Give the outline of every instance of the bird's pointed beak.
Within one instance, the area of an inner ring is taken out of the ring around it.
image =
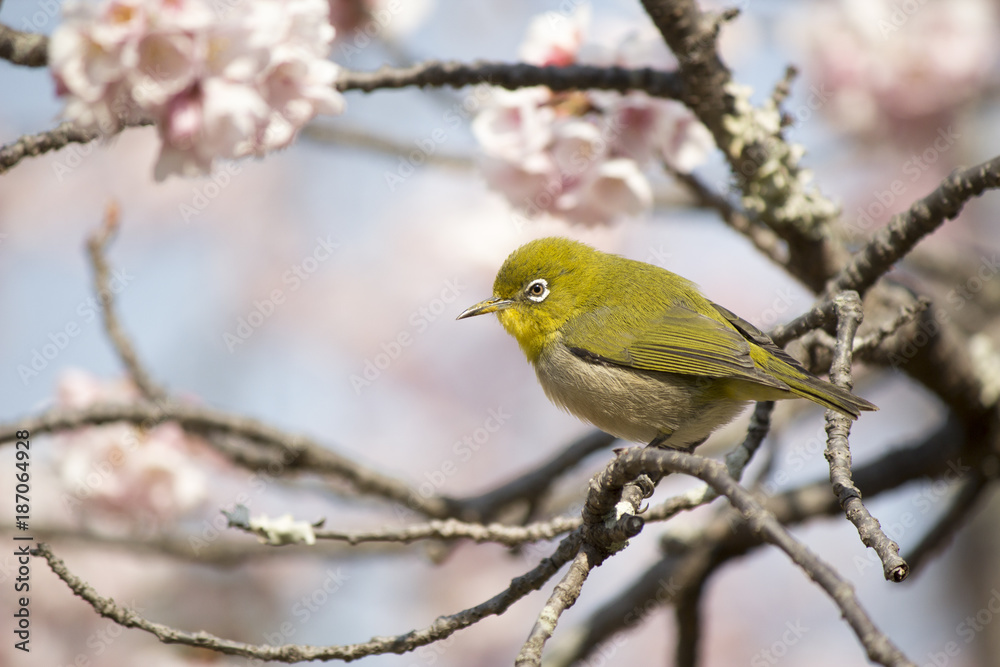
[[[483,314],[495,312],[503,310],[513,305],[514,301],[497,297],[491,297],[468,308],[459,315],[456,319],[458,320]]]

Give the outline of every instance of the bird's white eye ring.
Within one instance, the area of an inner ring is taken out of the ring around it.
[[[540,278],[530,282],[525,289],[525,293],[530,300],[536,302],[542,302],[549,294],[548,282],[544,279]]]

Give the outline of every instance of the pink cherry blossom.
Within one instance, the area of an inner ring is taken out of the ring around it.
[[[189,436],[177,424],[165,423],[146,430],[124,424],[85,428],[57,436],[62,451],[56,462],[57,471],[64,487],[63,497],[68,508],[80,512],[86,519],[114,518],[132,523],[174,519],[196,507],[207,497],[207,481],[204,467],[205,459],[215,459],[202,442]],[[138,397],[136,390],[127,381],[102,381],[82,371],[68,371],[60,380],[57,390],[57,405],[68,408],[81,408],[97,403],[127,402]]]
[[[324,0],[257,0],[218,8],[209,0],[104,0],[99,4],[77,4],[67,7],[65,22],[56,30],[50,42],[50,63],[59,94],[67,98],[64,116],[82,126],[111,134],[131,119],[148,118],[157,124],[163,144],[153,173],[159,181],[171,174],[196,175],[210,172],[214,158],[233,159],[289,146],[302,126],[318,114],[339,114],[343,109],[343,97],[333,88],[340,69],[327,58],[336,32],[329,22],[329,4]]]
[[[569,16],[561,12],[552,11],[536,16],[529,25],[525,38],[519,50],[519,56],[525,62],[541,66],[565,66],[575,63],[590,23],[590,10],[588,5],[580,5]]]
[[[841,0],[814,7],[805,32],[796,24],[786,27],[793,40],[798,42],[809,58],[807,69],[819,83],[813,93],[821,108],[847,130],[858,132],[913,129],[915,123],[941,124],[941,114],[951,113],[979,92],[994,68],[998,20],[996,6],[988,0],[939,0],[908,5],[886,0]]]
[[[710,134],[685,107],[674,101],[652,98],[638,91],[624,95],[609,91],[554,93],[545,86],[511,91],[497,90],[473,122],[472,129],[483,150],[481,170],[489,186],[504,195],[518,213],[530,219],[544,213],[587,225],[604,224],[621,217],[641,214],[652,205],[651,186],[642,168],[659,160],[685,173],[702,163],[713,145]],[[519,53],[529,64],[565,66],[579,62],[601,65],[670,67],[670,57],[657,35],[641,37],[632,32],[612,45],[587,42],[590,10],[585,5],[568,15],[550,12],[533,19]]]

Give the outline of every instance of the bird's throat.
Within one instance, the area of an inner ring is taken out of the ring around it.
[[[516,309],[512,308],[497,312],[499,321],[506,331],[515,338],[528,360],[532,365],[536,363],[547,345],[552,344],[559,334],[557,329],[548,318],[536,316],[526,317]]]

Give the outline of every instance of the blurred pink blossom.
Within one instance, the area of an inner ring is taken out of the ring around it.
[[[290,145],[299,129],[318,113],[335,114],[343,110],[343,98],[333,87],[339,68],[327,59],[335,32],[329,21],[329,4],[324,0],[256,0],[220,10],[208,0],[105,0],[99,4],[74,3],[67,5],[64,22],[56,29],[50,42],[50,63],[59,94],[67,98],[64,116],[82,126],[111,134],[125,121],[146,117],[156,122],[163,144],[154,172],[158,181],[172,174],[197,175],[209,172],[214,158],[234,159],[253,154],[259,155]]]
[[[995,5],[987,0],[933,0],[910,4],[884,0],[838,0],[811,8],[807,21],[799,21],[788,28],[809,58],[808,67],[819,84],[824,109],[848,131],[865,132],[900,129],[900,123],[942,122],[939,115],[951,112],[977,94],[990,75],[997,57],[997,17]]]
[[[172,520],[195,508],[207,497],[206,461],[217,459],[200,440],[190,437],[175,423],[164,423],[148,429],[121,424],[87,428],[65,433],[58,438],[62,451],[56,462],[57,472],[65,488],[64,499],[69,508],[79,510],[86,519],[116,517],[130,523],[143,523],[151,519]],[[61,377],[57,390],[57,405],[64,408],[83,408],[96,403],[125,403],[138,398],[138,391],[126,380],[104,381],[82,371],[70,370]]]
[[[685,173],[702,163],[713,146],[710,134],[682,104],[636,92],[624,95],[609,91],[554,93],[545,86],[511,91],[498,89],[473,122],[472,129],[483,150],[482,171],[490,186],[504,195],[519,213],[529,218],[546,213],[587,225],[604,224],[621,217],[641,214],[652,205],[652,189],[642,168],[658,159]],[[656,34],[645,38],[631,32],[612,46],[586,42],[589,25],[589,8],[583,5],[570,15],[550,11],[537,17],[531,23],[519,53],[526,62],[542,66],[582,63],[601,65],[671,67],[670,57]]]

